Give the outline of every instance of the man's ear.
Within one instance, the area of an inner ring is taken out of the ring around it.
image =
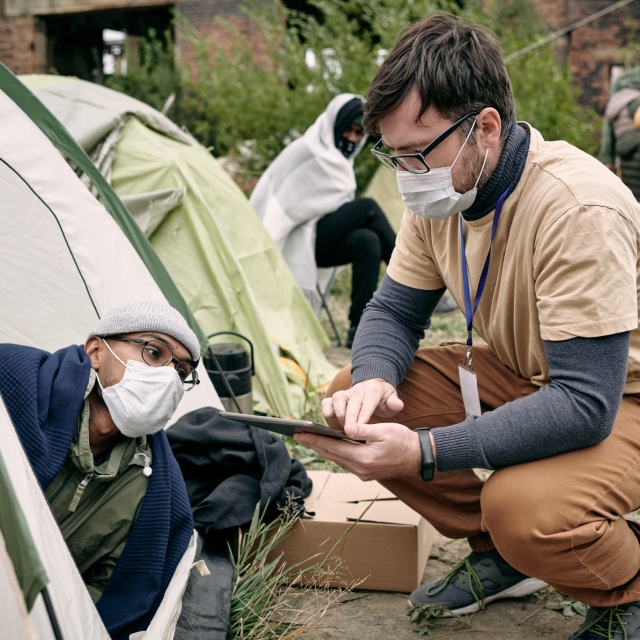
[[[489,107],[482,110],[477,117],[476,127],[477,131],[476,136],[477,141],[484,147],[482,150],[495,148],[500,144],[501,126],[501,119],[499,114],[496,109]]]
[[[102,342],[100,338],[96,336],[90,336],[85,343],[84,348],[89,357],[91,361],[91,368],[97,371],[101,362],[102,353],[101,344]]]

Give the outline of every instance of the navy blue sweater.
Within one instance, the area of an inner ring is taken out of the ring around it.
[[[131,633],[146,629],[158,608],[174,572],[188,545],[193,530],[193,521],[182,475],[169,446],[165,433],[162,431],[150,437],[153,454],[153,471],[143,503],[124,550],[101,597],[96,606],[109,633],[116,640],[128,638]],[[51,354],[34,348],[10,344],[0,344],[0,393],[40,485],[44,490],[58,473],[66,458],[76,427],[90,371],[90,360],[82,346],[72,346]]]

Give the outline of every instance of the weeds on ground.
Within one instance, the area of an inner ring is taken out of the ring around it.
[[[551,587],[547,588],[533,594],[537,600],[536,604],[540,604],[542,608],[558,611],[565,617],[570,617],[576,615],[586,616],[588,606],[581,602],[575,600],[559,592]]]
[[[288,566],[282,560],[282,554],[271,560],[276,547],[288,536],[296,522],[300,519],[300,510],[291,500],[277,520],[266,524],[257,504],[248,532],[240,534],[237,553],[230,548],[230,553],[234,568],[230,621],[227,640],[288,640],[301,633],[313,631],[322,621],[325,630],[327,624],[333,626],[333,621],[326,619],[327,614],[342,597],[358,586],[359,582],[342,583],[340,588],[329,589],[328,585],[341,575],[345,569],[339,557],[335,558],[333,554],[340,547],[339,554],[348,534],[359,520],[350,526],[322,560],[305,567],[311,561],[320,555],[316,548],[298,563]]]
[[[446,613],[450,613],[447,609],[437,606],[422,605],[410,609],[407,613],[412,624],[416,624],[419,628],[415,630],[420,636],[433,636],[433,632],[438,628],[443,626],[441,620]],[[471,630],[474,628],[469,618],[465,618],[452,614],[454,625],[447,625],[447,632],[440,635],[447,635],[464,630]]]
[[[543,608],[554,610],[561,612],[564,617],[571,617],[577,614],[579,615],[586,616],[588,607],[587,605],[581,602],[566,598],[559,602],[548,602]]]
[[[336,277],[329,297],[327,302],[341,339],[344,345],[350,324],[348,318],[351,301],[351,280],[352,270],[351,265],[347,265]],[[467,336],[466,323],[465,317],[461,311],[454,311],[445,315],[434,315],[431,320],[431,326],[425,333],[425,338],[420,342],[421,347],[438,345],[443,342],[456,341],[465,341]],[[323,327],[331,339],[335,339],[334,333],[326,313],[323,311],[320,318]],[[379,281],[381,281],[386,271],[384,264],[381,268]],[[474,331],[474,342],[478,343],[482,342],[481,338]]]
[[[526,602],[522,607],[523,611],[526,610],[528,602],[539,606],[515,626],[520,626],[544,609],[556,610],[566,617],[572,617],[576,615],[586,616],[588,607],[583,603],[574,600],[562,594],[551,587],[548,587],[526,597]]]

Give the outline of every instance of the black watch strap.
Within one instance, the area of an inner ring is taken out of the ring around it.
[[[420,471],[421,479],[424,481],[429,481],[433,479],[435,471],[435,463],[433,451],[430,434],[430,430],[426,428],[415,429],[419,437],[422,456],[422,462]]]

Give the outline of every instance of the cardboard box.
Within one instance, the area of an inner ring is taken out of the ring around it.
[[[310,471],[309,475],[313,481],[313,492],[305,502],[308,511],[316,512],[314,517],[306,516],[297,523],[289,537],[276,549],[277,553],[284,552],[283,560],[289,565],[300,561],[314,550],[320,555],[309,562],[309,565],[322,560],[345,532],[361,515],[374,499],[372,506],[346,537],[344,548],[341,541],[333,554],[338,557],[342,550],[342,575],[330,585],[335,586],[355,580],[364,580],[357,589],[410,592],[419,586],[435,536],[435,529],[423,518],[377,482],[363,482],[353,475]]]

